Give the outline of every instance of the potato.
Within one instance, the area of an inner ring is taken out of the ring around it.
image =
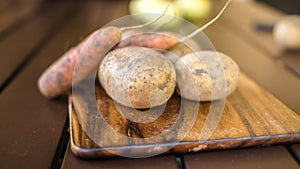
[[[176,88],[177,93],[183,97],[190,100],[199,101],[208,101],[221,99],[225,97],[233,92],[237,86],[239,75],[239,69],[236,63],[229,57],[222,53],[213,51],[199,51],[201,52],[191,53],[186,55],[182,57],[176,62],[175,67],[177,74],[177,81],[178,85]]]
[[[173,93],[176,85],[176,74],[175,69],[172,63],[160,53],[152,49],[141,47],[124,47],[112,51],[105,57],[100,66],[98,72],[99,81],[109,96],[114,100],[126,106],[141,109],[145,109],[161,105],[167,102]]]

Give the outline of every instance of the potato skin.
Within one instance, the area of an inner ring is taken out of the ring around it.
[[[145,109],[161,105],[167,102],[173,93],[176,85],[176,74],[175,69],[172,63],[160,53],[152,49],[141,47],[124,47],[112,51],[107,54],[100,66],[98,72],[99,81],[109,96],[114,100],[126,106],[141,109]]]
[[[177,81],[178,85],[176,88],[177,93],[183,97],[190,100],[199,101],[208,101],[221,99],[227,96],[233,92],[237,86],[239,77],[239,69],[237,65],[231,58],[224,54],[219,52],[211,51],[199,51],[201,52],[191,53],[186,55],[182,57],[176,62],[175,67],[177,74]],[[218,66],[222,66],[222,69],[217,68]],[[213,95],[211,94],[213,89]],[[210,69],[207,68],[210,67]]]

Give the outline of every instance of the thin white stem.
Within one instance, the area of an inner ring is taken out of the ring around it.
[[[168,4],[164,11],[160,16],[156,18],[151,21],[141,25],[131,26],[120,28],[121,31],[124,31],[130,29],[137,29],[145,27],[150,25],[156,22],[163,17],[166,13],[170,5],[172,0],[169,0]]]
[[[182,42],[183,42],[193,37],[198,34],[198,33],[202,31],[216,21],[222,14],[224,12],[230,1],[231,0],[228,0],[224,6],[221,10],[216,16],[215,18],[214,18],[203,26],[198,29],[190,34],[190,35],[187,36],[182,38],[182,39],[179,40]]]

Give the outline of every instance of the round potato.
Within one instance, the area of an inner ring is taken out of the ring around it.
[[[177,93],[183,97],[190,100],[199,101],[208,101],[221,99],[225,97],[233,92],[237,86],[238,81],[239,77],[239,69],[236,63],[229,57],[222,53],[213,51],[199,51],[201,52],[191,53],[186,55],[182,57],[176,62],[175,67],[177,74],[177,81],[178,85],[176,89]]]
[[[173,64],[165,57],[160,53],[152,49],[141,47],[124,47],[112,51],[105,57],[100,66],[98,71],[99,81],[109,96],[114,100],[126,106],[141,109],[146,109],[166,103],[173,93],[176,85],[176,73]]]

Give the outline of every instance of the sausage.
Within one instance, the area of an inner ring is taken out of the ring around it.
[[[77,68],[81,70],[76,72],[76,79],[75,83],[80,81],[87,77],[92,70],[96,69],[104,57],[112,48],[118,44],[121,38],[121,32],[119,28],[115,27],[106,27],[96,31],[88,37],[76,47],[72,48],[51,65],[45,71],[41,76],[38,81],[38,87],[41,93],[45,96],[49,98],[55,97],[64,93],[68,91],[72,87],[73,73],[76,64],[79,64]]]

